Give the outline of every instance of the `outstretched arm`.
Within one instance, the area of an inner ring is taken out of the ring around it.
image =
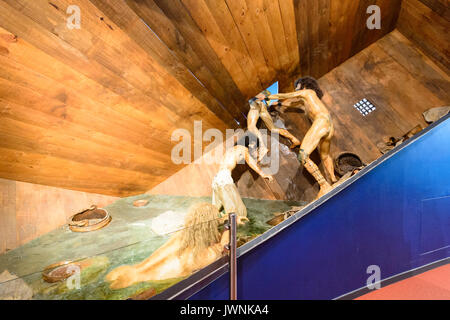
[[[283,100],[296,98],[300,98],[304,99],[305,97],[305,93],[301,91],[297,91],[288,93],[273,94],[269,94],[269,92],[263,91],[256,96],[257,99],[262,100]]]
[[[289,93],[281,94],[276,94],[272,95],[265,92],[262,92],[256,96],[257,99],[262,100],[279,100],[276,102],[271,104],[271,106],[282,106],[283,110],[290,107],[295,108],[303,109],[302,104],[304,103],[305,99],[304,93],[299,91]]]
[[[269,180],[269,181],[273,181],[273,177],[270,175],[265,174],[258,165],[256,161],[251,157],[247,148],[243,147],[244,150],[243,150],[246,163],[256,172],[262,177]]]
[[[282,112],[289,108],[298,109],[304,110],[304,100],[301,98],[293,98],[291,99],[284,100],[282,101],[278,101],[271,104],[271,106],[277,107],[281,107],[280,110]]]
[[[267,98],[270,100],[284,100],[296,98],[304,98],[304,93],[300,91],[294,91],[296,92],[285,93],[270,95]]]

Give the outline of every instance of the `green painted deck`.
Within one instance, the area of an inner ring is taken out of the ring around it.
[[[191,197],[173,196],[140,195],[121,199],[106,207],[112,218],[111,223],[103,229],[86,233],[74,233],[64,226],[40,237],[14,250],[8,252],[0,256],[0,275],[5,269],[24,280],[33,289],[33,299],[127,299],[151,288],[155,289],[157,294],[183,279],[172,279],[165,281],[152,281],[140,283],[124,289],[116,290],[110,290],[109,283],[104,280],[107,273],[118,266],[128,264],[135,264],[143,260],[167,241],[170,235],[159,236],[151,230],[151,220],[169,210],[177,212],[186,212],[192,203],[212,201],[209,197],[195,198]],[[300,206],[304,204],[293,201],[279,201],[252,199],[243,199],[248,211],[249,223],[238,228],[238,237],[241,243],[263,233],[272,227],[265,222],[273,218],[274,213],[287,211],[294,206]],[[89,266],[83,269],[81,273],[81,289],[69,289],[65,281],[51,284],[46,282],[42,279],[42,271],[46,266],[64,260],[79,261],[88,259]],[[149,200],[149,204],[138,208],[133,206],[133,200],[144,199]],[[0,284],[0,292],[8,283]]]

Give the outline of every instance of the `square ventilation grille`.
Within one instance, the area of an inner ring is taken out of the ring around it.
[[[364,98],[365,99],[363,99],[355,104],[354,106],[364,117],[376,110],[376,107],[368,100]]]

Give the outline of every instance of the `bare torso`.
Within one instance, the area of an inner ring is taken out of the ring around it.
[[[304,109],[306,114],[309,119],[313,122],[319,117],[325,117],[329,118],[330,114],[328,110],[323,103],[317,96],[315,92],[312,90],[304,90],[305,94],[303,100],[304,98]]]
[[[313,122],[320,117],[324,117],[329,118],[330,114],[328,110],[323,103],[318,97],[314,91],[309,89],[305,89],[294,93],[299,96],[287,100],[282,103],[282,106],[296,107],[304,111],[307,117]]]
[[[309,157],[312,152],[318,147],[319,153],[332,182],[336,182],[337,180],[334,174],[334,167],[333,160],[330,154],[330,143],[334,133],[333,125],[330,113],[314,90],[308,89],[298,89],[297,91],[289,93],[271,95],[267,97],[263,95],[259,98],[265,98],[269,100],[280,100],[277,104],[281,106],[282,110],[289,107],[302,109],[313,124],[305,135],[300,147],[299,154],[299,160],[318,182],[321,189],[317,197],[319,197],[329,191],[331,187],[321,174],[317,166]]]
[[[241,162],[245,157],[246,151],[247,149],[243,146],[238,145],[231,148],[225,153],[225,154],[220,166],[220,170],[229,170],[230,172],[234,170],[237,164]]]
[[[263,138],[259,130],[256,125],[259,119],[261,119],[269,130],[274,133],[278,133],[279,135],[283,136],[291,141],[291,148],[295,148],[296,146],[300,145],[300,141],[286,129],[277,127],[274,123],[270,114],[267,109],[266,103],[261,101],[254,101],[250,102],[250,110],[248,114],[248,130],[258,137],[260,144],[259,156],[258,159],[259,161],[267,154],[268,150],[263,141]]]

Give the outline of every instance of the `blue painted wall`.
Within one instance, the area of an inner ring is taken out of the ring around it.
[[[331,299],[365,286],[369,276],[366,272],[368,265],[379,265],[382,279],[407,271],[450,256],[450,118],[446,120],[371,170],[306,216],[278,234],[238,259],[238,299]],[[228,273],[194,295],[191,299],[228,299]]]

